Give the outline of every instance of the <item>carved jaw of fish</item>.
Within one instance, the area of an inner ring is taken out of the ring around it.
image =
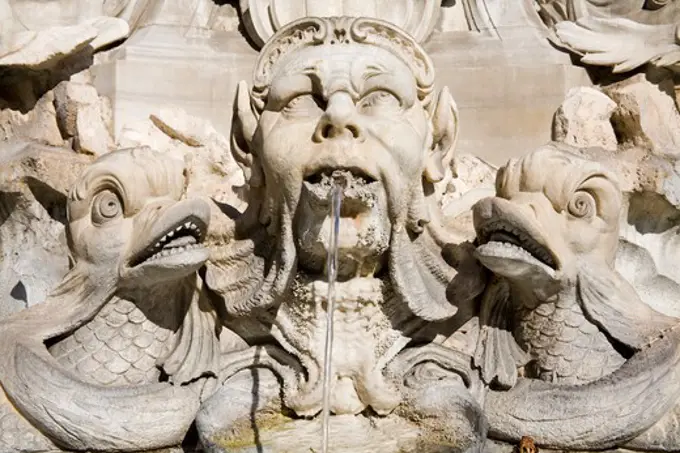
[[[139,233],[132,242],[128,258],[123,263],[121,269],[121,286],[149,286],[180,279],[194,273],[208,259],[208,250],[202,244],[208,225],[210,213],[210,207],[205,201],[197,199],[176,202],[170,201],[146,208],[144,212],[137,215],[136,223],[141,227]]]
[[[480,262],[491,271],[512,281],[524,282],[534,290],[541,293],[540,297],[544,300],[559,290],[564,274],[562,264],[566,257],[560,258],[557,252],[561,248],[556,239],[551,239],[538,220],[538,210],[527,205],[519,205],[501,198],[487,198],[477,203],[474,208],[475,229],[477,233],[478,246],[476,250],[476,255]],[[547,198],[542,204],[549,204]]]
[[[120,387],[107,387],[91,383],[62,365],[47,351],[46,344],[67,340],[72,333],[97,317],[116,295],[152,291],[160,285],[169,285],[190,277],[208,258],[208,252],[201,244],[209,220],[210,206],[202,200],[182,200],[184,182],[182,164],[147,149],[114,151],[100,158],[85,171],[69,195],[67,241],[75,265],[45,302],[8,318],[0,324],[0,384],[18,412],[57,446],[70,450],[142,450],[159,448],[180,443],[196,414],[200,401],[196,385],[174,386],[170,382]],[[167,303],[184,304],[194,301],[179,301],[176,294]]]

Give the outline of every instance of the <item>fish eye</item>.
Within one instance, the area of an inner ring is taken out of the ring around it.
[[[593,217],[596,213],[597,208],[596,201],[592,194],[584,190],[577,190],[574,194],[569,202],[567,208],[570,215],[579,218],[585,218],[587,219]]]
[[[123,211],[120,198],[111,190],[103,190],[94,197],[92,208],[92,220],[94,224],[100,225],[115,219],[121,215]]]

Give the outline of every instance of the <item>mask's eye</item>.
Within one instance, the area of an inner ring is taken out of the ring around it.
[[[322,113],[325,109],[325,101],[320,97],[309,93],[299,95],[289,101],[287,105],[283,109],[284,113],[290,116],[300,115],[301,116],[317,115]]]
[[[597,208],[595,199],[590,193],[582,190],[579,190],[574,193],[567,207],[569,214],[575,217],[582,218],[590,218],[594,216]]]
[[[92,220],[94,224],[102,224],[112,220],[120,216],[123,211],[121,202],[118,196],[113,192],[109,190],[104,190],[95,196],[92,207]]]
[[[376,113],[387,110],[392,111],[401,109],[401,101],[390,92],[385,90],[375,90],[363,97],[358,104],[358,108],[362,113],[369,114]]]

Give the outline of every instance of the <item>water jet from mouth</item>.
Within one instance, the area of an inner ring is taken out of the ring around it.
[[[330,235],[328,244],[327,261],[327,273],[328,279],[326,336],[324,358],[323,385],[322,432],[322,453],[328,453],[330,420],[330,401],[332,370],[333,327],[333,319],[335,307],[335,285],[337,277],[338,257],[338,239],[343,191],[347,181],[343,178],[333,178],[330,194],[331,201],[329,214],[331,221]]]

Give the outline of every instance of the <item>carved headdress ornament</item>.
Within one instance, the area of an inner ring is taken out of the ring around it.
[[[337,16],[368,17],[377,19],[391,23],[408,33],[417,42],[422,43],[431,33],[438,19],[441,6],[441,0],[327,0],[323,1],[315,0],[240,0],[240,8],[246,29],[249,35],[258,47],[262,47],[276,32],[281,30],[293,22],[305,17],[326,17]]]
[[[395,25],[382,20],[366,18],[342,17],[305,17],[289,24],[280,30],[269,40],[260,53],[253,75],[252,99],[255,110],[259,113],[263,111],[276,64],[286,55],[307,47],[323,45],[341,46],[351,44],[360,44],[380,47],[394,54],[408,65],[416,80],[419,99],[425,108],[430,106],[434,85],[434,66],[429,57],[415,39]]]

